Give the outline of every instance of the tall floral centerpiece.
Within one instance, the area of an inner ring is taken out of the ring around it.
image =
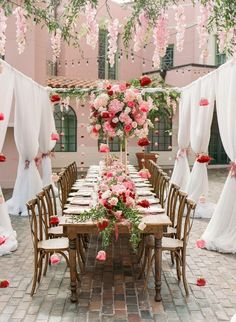
[[[125,147],[125,158],[124,163],[126,174],[127,172],[127,144],[128,138],[136,137],[141,138],[146,138],[150,127],[154,127],[148,116],[149,111],[153,108],[153,102],[151,97],[149,97],[145,100],[142,95],[140,89],[134,88],[128,83],[117,85],[112,85],[108,83],[104,87],[104,91],[96,96],[96,94],[91,94],[90,107],[90,122],[88,128],[91,135],[95,138],[110,138],[119,137],[120,143],[120,150],[122,154],[123,146]],[[121,157],[122,162],[123,157]]]

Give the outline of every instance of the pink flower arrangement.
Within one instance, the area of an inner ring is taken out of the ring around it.
[[[108,145],[106,144],[101,143],[100,146],[99,152],[100,151],[102,153],[106,153],[110,152],[110,149]]]
[[[0,246],[5,243],[6,239],[6,237],[4,236],[0,236]]]
[[[209,103],[208,99],[204,98],[201,98],[200,103],[199,101],[199,106],[208,106],[209,104]]]
[[[106,259],[106,252],[102,250],[100,250],[97,255],[96,258],[97,260],[101,261],[105,261]]]
[[[149,127],[153,126],[151,122],[148,118],[148,112],[152,109],[153,103],[151,99],[145,100],[142,96],[139,90],[129,87],[125,84],[119,85],[114,85],[106,84],[106,88],[105,92],[101,93],[94,97],[94,94],[91,98],[90,105],[90,123],[88,127],[88,130],[92,137],[98,138],[100,136],[104,136],[112,138],[118,136],[121,140],[125,137],[143,137],[147,135]],[[145,83],[147,80],[143,79]],[[148,81],[151,81],[148,77]]]
[[[61,259],[60,258],[57,254],[54,253],[50,258],[50,261],[52,265],[56,265],[60,263]]]
[[[150,172],[148,171],[150,170],[143,168],[145,169],[140,170],[138,173],[141,178],[145,179],[149,179],[151,176]]]

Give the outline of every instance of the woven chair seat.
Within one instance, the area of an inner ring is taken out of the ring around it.
[[[57,227],[52,227],[48,228],[48,234],[50,235],[59,236],[63,235],[63,227],[61,226],[55,226]]]
[[[50,250],[54,250],[54,251],[58,250],[63,251],[63,250],[67,250],[69,246],[69,242],[68,238],[60,238],[56,239],[52,239],[44,240],[38,242],[38,247],[39,249]]]

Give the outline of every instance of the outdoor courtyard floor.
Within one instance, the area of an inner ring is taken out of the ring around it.
[[[49,267],[46,277],[43,277],[35,295],[31,298],[30,294],[33,271],[33,252],[28,217],[11,217],[13,226],[17,233],[19,246],[16,252],[0,258],[0,279],[8,279],[11,287],[4,289],[0,289],[0,321],[51,321],[94,321],[134,322],[139,321],[183,321],[187,322],[194,321],[229,321],[236,312],[236,255],[222,254],[195,248],[195,241],[200,238],[209,220],[195,219],[193,225],[188,246],[187,267],[187,272],[190,291],[190,296],[186,298],[182,283],[177,283],[175,267],[172,267],[169,254],[163,254],[162,294],[163,302],[157,304],[154,300],[154,282],[152,276],[149,281],[149,288],[144,290],[144,280],[138,280],[137,276],[140,268],[132,251],[127,245],[127,238],[121,238],[111,247],[106,263],[95,262],[95,256],[99,243],[94,235],[92,239],[88,253],[86,271],[81,277],[81,284],[78,304],[70,303],[69,272],[63,260],[59,265]],[[225,170],[213,170],[209,172],[210,181],[209,192],[210,201],[216,202],[218,198],[227,174]],[[205,287],[196,287],[196,279],[203,276],[207,282]]]

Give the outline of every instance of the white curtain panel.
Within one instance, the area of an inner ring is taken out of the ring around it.
[[[39,148],[42,153],[42,178],[43,186],[50,185],[48,184],[53,184],[52,179],[52,170],[50,152],[54,148],[56,141],[51,140],[51,133],[55,132],[55,123],[53,114],[53,110],[49,98],[49,91],[42,88],[40,97],[42,106],[42,113],[40,129],[39,142]]]
[[[18,73],[17,72],[15,83],[15,95],[16,105],[15,110],[14,133],[17,149],[19,153],[19,161],[17,175],[12,198],[7,202],[9,213],[16,215],[20,213],[24,216],[27,215],[26,206],[26,202],[34,197],[42,188],[42,181],[34,160],[38,152],[39,146],[39,136],[41,120],[40,87],[32,82],[31,80]]]
[[[214,213],[202,237],[206,242],[206,247],[209,249],[224,252],[236,253],[236,174],[230,171]],[[217,72],[216,87],[216,102],[219,128],[220,134],[224,148],[231,161],[235,164],[236,162],[236,128],[235,124],[236,108],[236,62],[233,60],[220,68]]]
[[[193,85],[191,95],[191,115],[190,136],[190,140],[192,149],[196,155],[201,154],[208,154],[208,148],[210,137],[210,133],[213,114],[214,109],[215,95],[215,74],[213,73],[207,77],[199,80]],[[197,201],[201,195],[207,196],[208,192],[208,184],[207,163],[200,163],[197,161],[195,161],[189,179],[186,189],[190,199]],[[207,99],[210,105],[204,106],[199,106],[200,99]]]
[[[0,73],[0,112],[4,114],[4,120],[0,122],[0,153],[2,150],[5,138],[11,110],[13,96],[14,80],[14,71],[6,64],[0,60],[3,67],[2,73]],[[5,201],[0,204],[0,236],[5,236],[6,242],[0,246],[0,256],[11,252],[17,249],[16,232],[13,230]],[[0,196],[2,196],[2,190],[0,185]],[[1,163],[0,168],[1,170]]]
[[[189,177],[190,172],[187,155],[186,151],[189,146],[190,142],[190,98],[191,93],[190,89],[187,89],[181,93],[179,108],[179,122],[178,139],[178,143],[179,149],[177,154],[173,171],[171,179],[171,182],[176,184],[180,186],[182,190],[185,190]]]

